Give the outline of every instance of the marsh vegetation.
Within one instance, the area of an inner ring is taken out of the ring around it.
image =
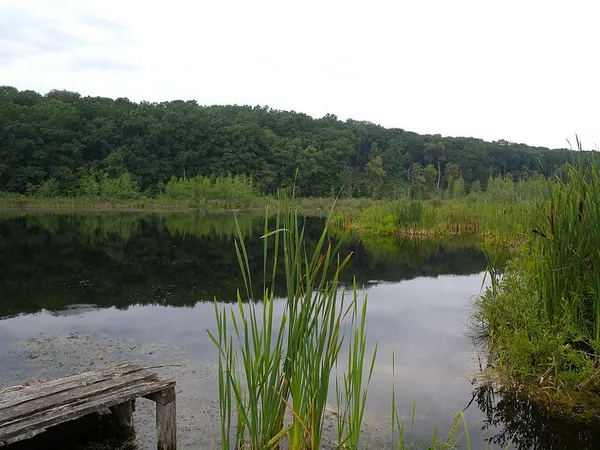
[[[599,365],[600,341],[600,168],[598,160],[591,164],[580,164],[569,167],[564,176],[549,185],[549,200],[544,204],[545,215],[537,218],[537,222],[518,254],[511,262],[501,281],[480,298],[474,317],[488,338],[493,364],[501,368],[514,379],[522,382],[528,381],[557,390],[577,390],[598,393],[600,386]]]

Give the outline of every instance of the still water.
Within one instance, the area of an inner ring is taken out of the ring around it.
[[[236,300],[236,289],[243,286],[233,245],[236,225],[231,214],[202,215],[190,213],[148,214],[111,212],[58,214],[38,213],[4,213],[0,218],[0,389],[30,379],[64,375],[111,362],[127,360],[150,366],[177,380],[179,441],[182,448],[208,448],[218,441],[218,406],[215,350],[205,332],[215,328],[213,299],[225,304]],[[390,397],[395,379],[397,408],[409,425],[414,420],[412,439],[427,442],[436,428],[442,436],[447,435],[455,415],[464,410],[473,448],[485,448],[484,440],[491,439],[490,448],[499,448],[513,438],[513,448],[595,448],[596,441],[590,434],[545,417],[520,397],[475,387],[473,381],[481,367],[484,353],[473,341],[468,324],[471,303],[481,291],[486,261],[476,242],[461,240],[437,242],[349,237],[341,253],[354,253],[342,280],[350,285],[354,278],[368,300],[368,337],[371,347],[378,341],[378,356],[369,393],[365,428],[373,448],[391,448],[389,433]],[[247,245],[254,281],[259,280],[262,269],[262,216],[244,214],[237,217]],[[151,414],[141,406],[136,414],[139,448],[152,448]],[[305,218],[309,246],[316,240],[324,223],[323,217]],[[283,280],[281,276],[276,277],[276,290]]]

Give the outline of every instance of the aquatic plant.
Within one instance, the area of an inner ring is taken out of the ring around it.
[[[510,262],[503,279],[477,301],[474,316],[475,323],[487,334],[493,364],[502,369],[509,375],[522,381],[534,378],[535,382],[560,388],[600,391],[598,368],[600,353],[600,161],[596,159],[589,164],[575,163],[565,168],[563,175],[548,185],[550,201],[547,206],[547,216],[531,228],[531,236],[514,260]]]
[[[447,201],[375,202],[361,213],[351,211],[338,213],[333,220],[333,225],[345,228],[354,228],[364,235],[397,235],[420,236],[462,235],[472,235],[479,236],[493,234],[500,234],[520,238],[537,223],[547,202],[542,199],[531,202],[497,202],[475,201],[471,198]]]
[[[586,166],[579,164],[568,166],[565,175],[550,187],[551,204],[547,222],[533,231],[537,238],[534,242],[538,255],[536,269],[540,295],[543,301],[545,312],[552,323],[557,323],[563,318],[569,321],[572,326],[581,331],[582,338],[590,339],[600,343],[600,160],[596,159],[592,164]]]
[[[303,230],[296,212],[285,199],[283,212],[277,212],[274,230],[269,230],[268,212],[265,219],[263,273],[265,281],[270,270],[274,275],[281,258],[285,269],[286,291],[284,313],[278,320],[274,316],[274,287],[264,284],[263,302],[255,303],[247,252],[241,230],[235,246],[246,287],[247,306],[242,303],[242,294],[238,293],[238,306],[232,310],[215,308],[218,334],[209,336],[219,350],[219,382],[221,421],[221,445],[223,449],[236,448],[263,449],[277,447],[284,439],[289,449],[321,448],[321,443],[331,375],[336,366],[346,333],[351,336],[347,373],[343,376],[343,384],[337,389],[339,424],[338,432],[339,445],[355,449],[360,437],[360,428],[366,400],[366,390],[374,364],[376,351],[371,357],[369,377],[365,380],[364,367],[366,355],[366,301],[359,301],[356,285],[350,295],[350,301],[338,288],[339,274],[352,256],[339,257],[340,241],[334,249],[327,239],[327,227],[322,233],[312,253],[307,253]],[[273,241],[272,265],[268,265],[269,239]]]

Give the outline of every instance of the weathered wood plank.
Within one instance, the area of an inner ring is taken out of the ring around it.
[[[170,401],[165,403],[157,401],[156,404],[156,416],[157,438],[157,450],[176,450],[176,445],[177,441],[176,436],[176,412],[175,391],[173,386],[159,393],[160,398],[165,399],[173,399]]]
[[[114,406],[113,411],[116,421],[120,428],[120,432],[121,432],[129,436],[135,436],[135,431],[133,417],[133,407],[134,401],[132,400]]]
[[[36,384],[16,390],[10,390],[0,394],[0,411],[7,408],[11,408],[19,404],[33,400],[37,398],[91,383],[101,382],[115,377],[124,375],[140,370],[140,367],[129,363],[121,363],[107,366],[101,370],[97,371],[90,371],[75,375]]]
[[[0,426],[33,414],[83,400],[88,397],[97,396],[108,394],[113,390],[128,386],[133,386],[148,381],[154,381],[158,380],[158,375],[147,370],[139,369],[138,370],[123,376],[100,381],[77,387],[73,387],[69,389],[64,389],[57,393],[54,393],[17,404],[11,408],[4,408],[0,410]]]
[[[174,386],[174,382],[170,381],[147,381],[142,384],[137,384],[133,386],[124,386],[103,395],[102,396],[90,397],[60,406],[51,410],[45,410],[23,418],[11,424],[0,424],[0,441],[6,441],[37,429],[50,427],[65,422],[79,418],[91,413],[108,407],[112,407],[121,403],[133,400],[138,397],[152,394]]]
[[[175,401],[176,397],[175,390],[173,389],[165,389],[165,390],[148,395],[144,396],[144,397],[153,401],[157,403],[163,404],[167,404],[173,401]]]

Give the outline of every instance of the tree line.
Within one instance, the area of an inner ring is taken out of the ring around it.
[[[441,192],[464,193],[484,191],[494,179],[518,181],[552,176],[573,159],[573,152],[566,149],[548,149],[503,141],[487,142],[477,138],[423,135],[395,128],[391,130],[369,122],[352,120],[341,121],[332,113],[318,119],[293,111],[282,111],[263,106],[200,106],[195,101],[145,102],[136,103],[124,98],[85,97],[73,91],[53,90],[45,95],[4,85],[0,90],[0,191],[46,196],[65,195],[107,195],[126,192],[128,197],[139,194],[154,195],[175,192],[180,195],[193,185],[181,182],[193,178],[207,190],[206,181],[243,176],[252,192],[271,195],[279,189],[295,186],[298,195],[310,197],[344,196],[350,197],[397,198],[406,197],[423,199]]]

